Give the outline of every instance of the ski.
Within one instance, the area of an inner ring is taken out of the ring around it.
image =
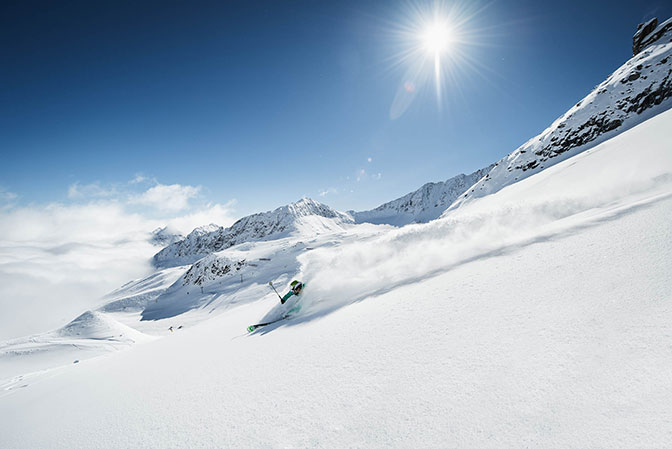
[[[301,304],[297,304],[293,307],[284,315],[281,318],[267,322],[255,324],[251,325],[247,327],[247,331],[251,333],[252,332],[261,327],[269,325],[292,317],[301,310]]]
[[[269,325],[283,320],[290,317],[289,315],[285,315],[280,318],[269,322],[255,324],[247,327],[247,331],[251,333],[252,332],[261,327]]]

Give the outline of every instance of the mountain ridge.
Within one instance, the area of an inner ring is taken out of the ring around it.
[[[163,268],[174,266],[191,264],[210,254],[241,243],[273,238],[280,238],[294,232],[306,230],[316,233],[322,233],[343,230],[345,226],[354,223],[353,219],[349,215],[336,211],[328,206],[308,198],[304,198],[299,201],[282,206],[270,211],[258,213],[241,218],[230,227],[226,228],[212,224],[205,227],[197,228],[181,240],[166,247],[153,256],[153,265]]]
[[[418,189],[394,200],[385,203],[373,209],[366,211],[347,211],[357,223],[387,224],[397,226],[401,226],[412,223],[424,223],[440,217],[443,212],[465,191],[489,172],[495,166],[493,164],[468,174],[460,174],[446,180],[437,182],[428,182]]]

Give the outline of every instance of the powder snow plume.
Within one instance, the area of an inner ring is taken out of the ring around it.
[[[337,308],[446,271],[466,262],[499,255],[540,241],[561,238],[577,229],[602,222],[672,195],[672,147],[654,124],[671,113],[667,112],[596,148],[544,171],[533,178],[510,186],[498,193],[449,212],[439,219],[425,224],[408,225],[402,228],[382,227],[367,238],[350,241],[346,238],[338,246],[318,248],[300,256],[304,279],[310,287],[304,312],[307,317],[326,314]]]

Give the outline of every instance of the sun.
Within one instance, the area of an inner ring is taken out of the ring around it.
[[[482,5],[480,0],[409,0],[398,13],[399,19],[392,22],[388,34],[393,50],[389,58],[393,67],[398,67],[405,71],[390,109],[390,118],[395,119],[401,116],[415,99],[431,89],[426,88],[433,85],[438,109],[442,109],[444,101],[450,93],[458,93],[466,71],[478,69],[482,64],[475,60],[472,50],[477,46],[485,45],[485,35],[482,29],[476,28],[481,13],[489,4]]]
[[[421,34],[420,38],[423,48],[432,56],[439,55],[448,50],[453,40],[453,36],[452,29],[447,20],[439,20],[437,19],[426,27]]]
[[[429,56],[433,58],[434,72],[434,77],[436,89],[437,99],[440,103],[441,91],[442,65],[442,56],[449,48],[453,40],[452,28],[447,18],[443,17],[435,17],[432,21],[425,25],[420,35],[421,47],[427,52]]]

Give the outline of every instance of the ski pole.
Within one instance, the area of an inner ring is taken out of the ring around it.
[[[282,302],[282,298],[279,294],[275,288],[272,283],[272,281],[270,281],[269,284],[271,287],[273,289],[280,299]]]

